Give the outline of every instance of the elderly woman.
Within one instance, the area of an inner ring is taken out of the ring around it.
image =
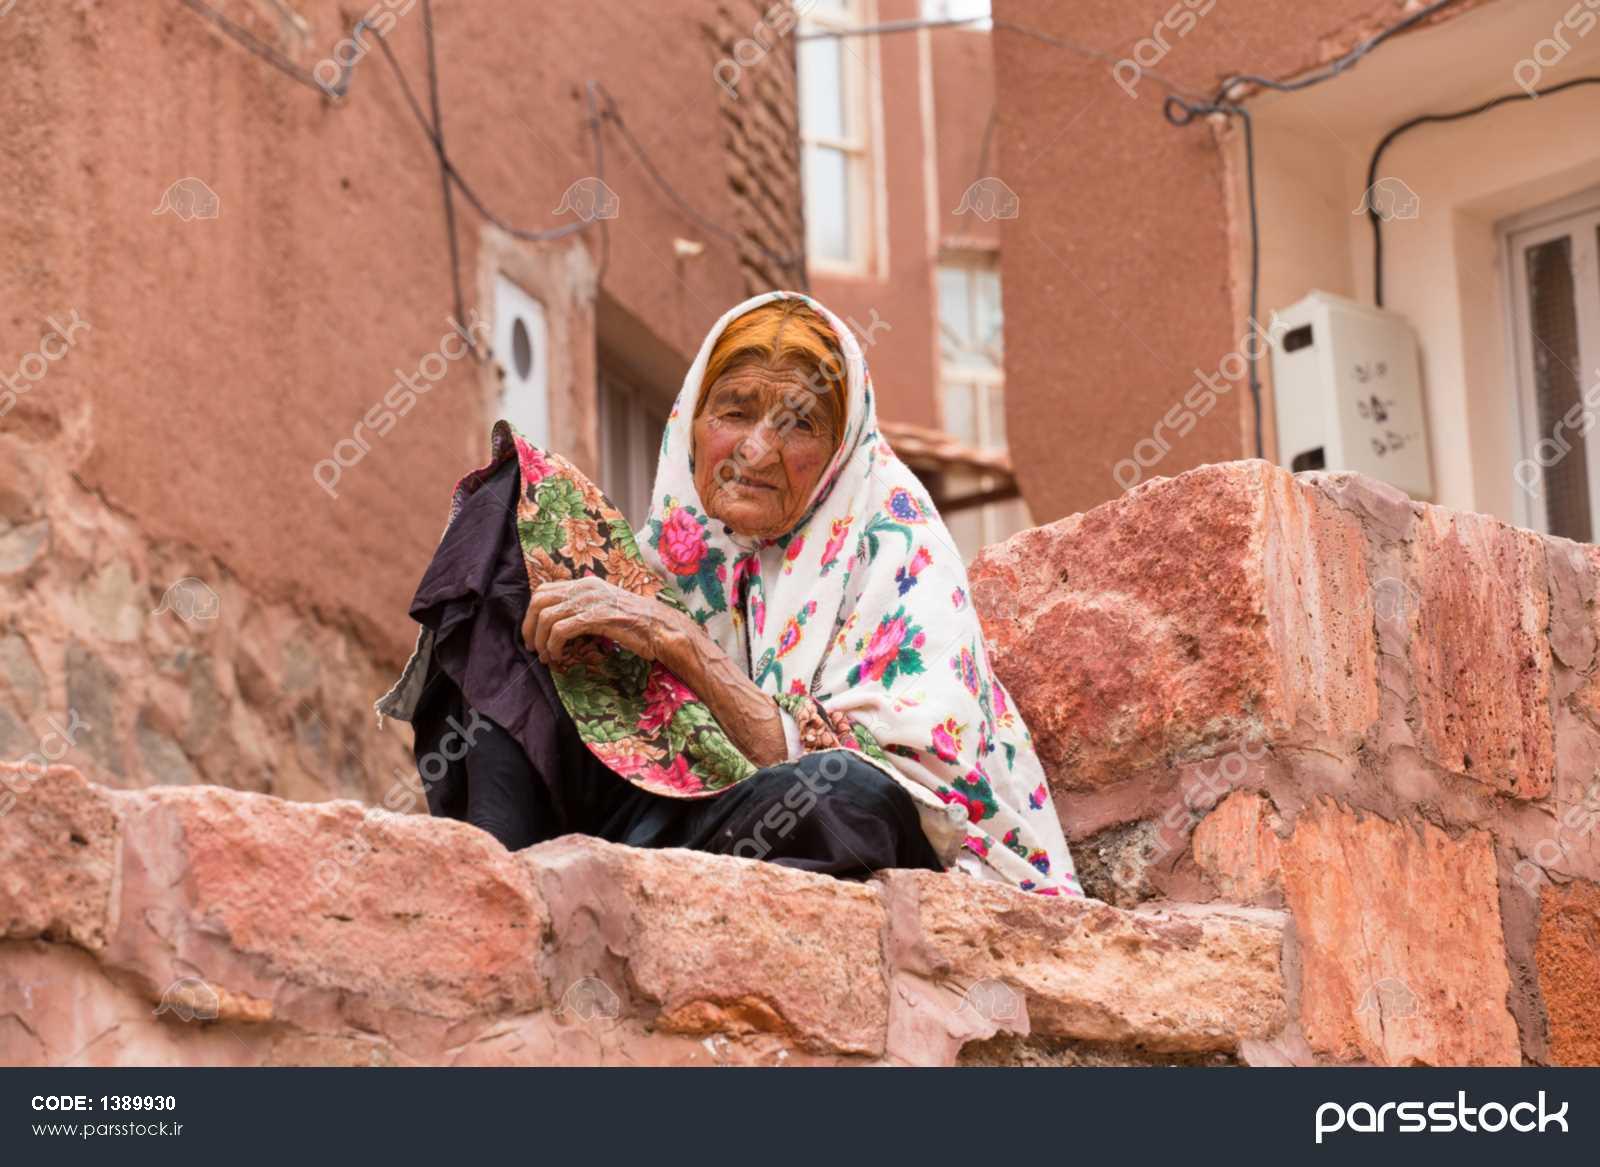
[[[418,764],[432,813],[467,819],[513,850],[572,831],[639,846],[677,846],[748,857],[848,878],[891,867],[957,868],[1045,895],[1082,895],[1027,729],[990,666],[959,554],[919,483],[878,434],[871,381],[854,335],[820,304],[794,293],[765,293],[733,308],[708,333],[666,426],[648,531],[634,532],[600,492],[568,463],[497,424],[492,463],[458,485],[449,525],[410,609],[423,628],[414,657],[378,711],[414,721]]]

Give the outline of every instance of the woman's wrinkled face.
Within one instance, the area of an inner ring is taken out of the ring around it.
[[[836,449],[837,437],[828,427],[828,411],[813,391],[824,384],[821,376],[791,364],[742,363],[731,367],[706,389],[705,405],[693,425],[696,487],[709,516],[728,525],[736,534],[751,538],[775,538],[792,530],[802,517],[815,488]]]

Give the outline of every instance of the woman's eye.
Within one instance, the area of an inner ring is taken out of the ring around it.
[[[809,434],[815,432],[815,426],[809,419],[801,418],[797,419],[796,426],[801,432]]]

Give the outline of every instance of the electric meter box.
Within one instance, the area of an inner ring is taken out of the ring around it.
[[[1294,471],[1320,469],[1357,472],[1386,482],[1419,499],[1432,500],[1433,490],[1416,338],[1408,323],[1398,315],[1315,290],[1296,303],[1274,314],[1269,328],[1279,461]]]

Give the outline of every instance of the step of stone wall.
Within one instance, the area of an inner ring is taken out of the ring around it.
[[[956,1064],[965,1045],[999,1038],[1087,1045],[1111,1062],[1237,1054],[1241,1039],[1272,1039],[1286,1024],[1282,911],[1225,905],[1129,908],[1028,895],[958,873],[892,872],[857,884],[750,860],[675,850],[642,850],[572,835],[511,855],[486,834],[459,822],[373,811],[351,801],[308,804],[209,786],[112,791],[59,766],[27,786],[0,826],[0,1064],[224,1064],[229,1065]]]

